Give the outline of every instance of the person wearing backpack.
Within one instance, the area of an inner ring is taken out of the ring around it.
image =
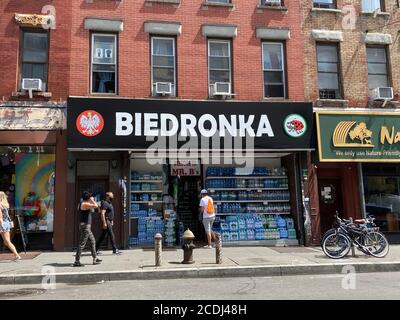
[[[208,191],[204,188],[201,192],[200,209],[201,214],[202,212],[203,218],[203,223],[207,237],[207,240],[208,244],[203,248],[207,248],[211,249],[212,248],[211,241],[215,240],[215,236],[213,230],[212,232],[212,227],[215,220],[215,216],[214,203],[212,198],[208,195]]]

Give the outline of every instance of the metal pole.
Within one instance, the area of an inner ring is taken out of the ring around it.
[[[358,172],[359,188],[361,205],[361,209],[363,217],[364,218],[366,218],[366,214],[365,197],[363,179],[362,164],[360,163],[359,162],[357,166]]]
[[[162,254],[162,235],[159,233],[158,232],[155,236],[155,266],[161,266],[162,260],[161,258]]]
[[[216,257],[216,264],[222,264],[222,242],[221,235],[218,233],[214,233],[215,235],[215,239]]]

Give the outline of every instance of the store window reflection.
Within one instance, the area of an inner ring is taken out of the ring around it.
[[[55,174],[55,147],[49,146],[0,146],[0,154],[1,158],[0,167],[0,190],[5,191],[8,195],[11,208],[12,219],[17,214],[23,217],[22,220],[28,233],[53,232],[54,210]]]
[[[392,175],[379,175],[367,172],[364,176],[364,184],[366,208],[367,214],[373,214],[376,218],[377,225],[385,232],[399,232],[400,200],[400,176]]]

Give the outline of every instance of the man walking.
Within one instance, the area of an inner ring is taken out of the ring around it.
[[[207,237],[207,240],[208,244],[203,248],[207,248],[211,249],[212,247],[211,243],[212,239],[215,240],[215,236],[213,230],[212,232],[212,227],[215,219],[215,215],[214,204],[213,200],[208,194],[207,190],[203,189],[201,192],[200,209],[201,214],[202,212],[203,218],[203,223]]]
[[[95,239],[91,230],[92,218],[92,210],[97,209],[98,205],[92,196],[92,194],[85,190],[82,195],[82,201],[79,205],[80,223],[80,243],[77,250],[74,264],[72,265],[75,267],[79,267],[83,266],[80,262],[80,258],[83,251],[86,245],[88,238],[90,243],[93,260],[94,265],[100,264],[102,260],[97,258],[96,250],[96,246]]]
[[[98,252],[100,246],[107,235],[108,235],[111,241],[112,246],[113,250],[113,254],[119,255],[121,252],[117,248],[113,228],[114,209],[112,203],[114,196],[112,192],[107,192],[105,198],[101,203],[101,208],[100,206],[101,214],[102,228],[103,228],[102,232],[96,244],[96,252]]]

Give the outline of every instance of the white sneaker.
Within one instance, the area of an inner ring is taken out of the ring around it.
[[[205,247],[203,248],[212,249],[212,246],[206,245],[207,246],[203,246]]]

